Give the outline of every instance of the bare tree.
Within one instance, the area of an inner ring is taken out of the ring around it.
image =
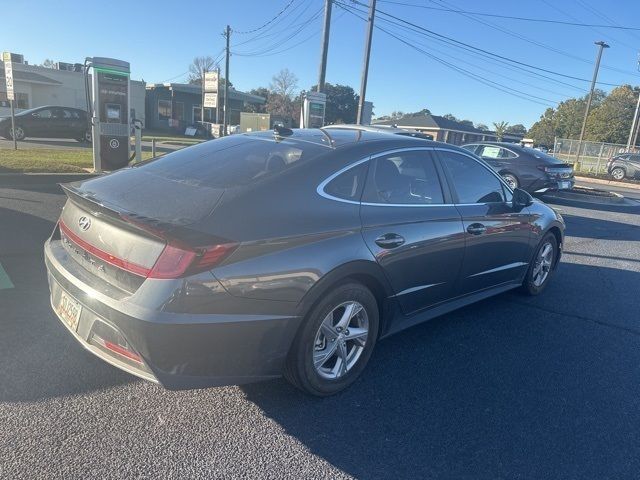
[[[41,65],[42,67],[49,68],[54,68],[55,64],[56,63],[52,60],[48,58],[46,58]]]
[[[270,85],[270,93],[266,107],[267,111],[274,114],[292,118],[296,115],[296,107],[293,100],[298,86],[298,80],[296,75],[287,69],[283,69],[277,74],[272,77],[272,81]]]
[[[196,84],[200,85],[202,81],[203,73],[207,72],[212,70],[218,66],[217,64],[211,56],[200,56],[194,58],[192,63],[189,67],[189,71],[188,82],[191,84]]]

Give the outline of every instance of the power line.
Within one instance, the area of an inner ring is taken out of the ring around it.
[[[469,15],[490,17],[514,20],[542,23],[556,24],[580,27],[591,27],[606,28],[635,31],[640,31],[640,27],[632,27],[616,25],[595,24],[591,24],[576,22],[571,22],[540,18],[535,18],[515,16],[488,13],[451,8],[436,7],[391,0],[379,0],[381,3],[385,3],[398,5],[425,9],[439,11],[468,14]]]
[[[272,23],[286,11],[291,5],[295,0],[290,0],[281,11],[277,13],[274,17],[265,23],[258,27],[254,29],[245,31],[239,31],[233,30],[233,34],[249,34],[254,33],[266,27]]]
[[[523,62],[474,46],[428,29],[404,19],[378,9],[377,11],[383,15],[394,19],[403,24],[408,25],[429,35],[444,39],[454,43],[497,58],[519,65],[561,77],[584,82],[590,83],[590,80],[550,70],[539,67]],[[599,82],[597,84],[616,87],[620,84],[615,84],[603,82]],[[363,6],[367,6],[356,0],[350,0],[354,3]]]
[[[427,51],[422,49],[381,27],[376,24],[376,29],[380,30],[404,44],[443,65],[490,87],[527,101],[545,106],[553,106],[559,103],[552,100],[536,96],[507,86],[480,76],[470,71],[455,65]],[[349,7],[339,2],[335,2],[336,5],[347,10],[353,15],[362,20],[366,20],[348,9]]]

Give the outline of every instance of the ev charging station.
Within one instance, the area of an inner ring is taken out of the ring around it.
[[[303,96],[302,110],[300,128],[319,128],[324,126],[326,102],[326,94],[319,92],[306,92]]]
[[[88,57],[85,61],[85,79],[87,90],[87,99],[89,115],[91,120],[94,168],[96,172],[115,170],[126,166],[130,159],[130,86],[129,82],[130,64],[121,60],[99,57]],[[88,77],[89,67],[94,71],[91,77],[91,98],[89,98]]]

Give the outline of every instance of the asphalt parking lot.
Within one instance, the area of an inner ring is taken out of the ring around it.
[[[378,344],[364,377],[343,394],[322,400],[305,396],[281,380],[245,386],[171,393],[119,371],[88,354],[71,337],[50,310],[41,245],[52,229],[65,199],[56,186],[0,188],[0,346],[0,478],[390,478],[525,478],[639,478],[640,462],[640,206],[623,208],[559,205],[568,225],[564,258],[548,290],[536,299],[509,292],[415,327]],[[640,191],[631,191],[628,196],[640,199]]]

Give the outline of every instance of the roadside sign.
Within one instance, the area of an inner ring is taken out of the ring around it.
[[[218,72],[212,71],[214,72],[204,72],[204,92],[218,92]]]
[[[11,54],[10,52],[3,52],[3,58],[4,64],[5,76],[7,95],[7,100],[15,100],[13,81],[12,67]]]
[[[206,92],[204,95],[204,107],[207,108],[217,108],[217,92]]]

